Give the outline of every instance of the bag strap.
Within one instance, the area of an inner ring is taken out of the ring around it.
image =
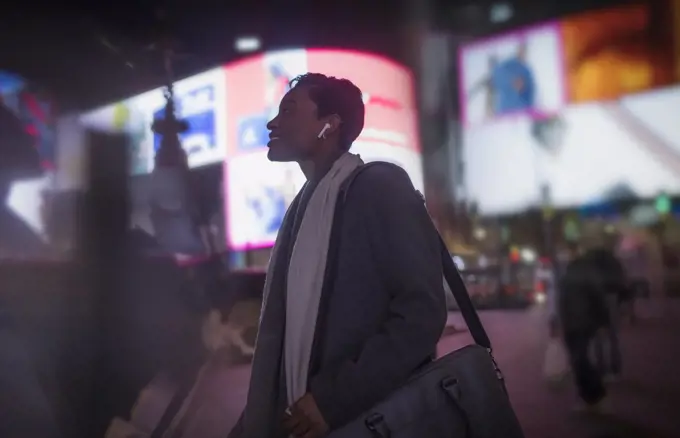
[[[481,321],[459,272],[441,236],[439,238],[442,256],[443,273],[446,281],[453,295],[473,339],[475,343],[485,348],[490,351],[492,350],[491,342]]]
[[[150,434],[150,438],[162,438],[181,409],[184,403],[191,391],[198,378],[199,371],[195,372],[191,372],[184,375],[171,400],[156,426]]]
[[[445,243],[432,223],[433,228],[437,232],[440,244],[443,273],[445,279],[453,295],[473,339],[476,344],[487,349],[490,353],[492,348],[490,340],[468,293],[466,287]],[[376,161],[375,162],[367,163],[357,168],[347,179],[343,184],[340,191],[339,201],[336,207],[336,211],[335,218],[341,218],[347,195],[354,180],[364,171],[371,167],[379,165],[386,166],[391,166],[405,173],[407,172],[398,165],[386,162]],[[339,233],[331,233],[331,241],[329,248],[332,249],[330,260],[335,264],[337,257],[338,244],[332,240],[339,237]],[[424,196],[420,192],[416,191],[423,200],[425,202]],[[332,228],[337,228],[335,222]]]

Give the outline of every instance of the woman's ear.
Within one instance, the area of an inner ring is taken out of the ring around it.
[[[329,127],[326,131],[326,135],[337,134],[339,131],[342,121],[340,117],[336,114],[327,117],[326,122],[329,126]]]

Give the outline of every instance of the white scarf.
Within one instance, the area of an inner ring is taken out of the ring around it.
[[[307,378],[312,347],[326,265],[330,236],[337,198],[342,184],[363,162],[358,155],[344,153],[334,164],[315,189],[305,210],[295,242],[291,242],[293,246],[288,270],[286,290],[286,320],[284,344],[284,361],[288,404],[292,405],[307,392]],[[271,285],[267,280],[264,293],[265,301],[268,296]],[[276,260],[279,238],[274,247],[271,260]],[[267,279],[273,278],[273,263],[270,263]]]

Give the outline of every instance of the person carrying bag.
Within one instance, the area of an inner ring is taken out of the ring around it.
[[[431,219],[408,174],[397,165],[368,165],[350,149],[363,130],[366,111],[363,91],[348,79],[310,72],[293,79],[275,117],[266,125],[270,132],[267,157],[271,162],[297,162],[307,181],[289,207],[274,244],[265,283],[263,304],[246,405],[229,438],[322,438],[339,433],[358,419],[360,431],[371,436],[389,430],[391,436],[448,437],[469,422],[470,430],[494,430],[485,436],[511,436],[512,427],[488,427],[504,415],[492,391],[497,390],[509,408],[507,396],[485,345],[454,354],[454,365],[433,381],[447,358],[430,367],[448,319],[441,261],[443,247]],[[452,394],[469,392],[468,383],[482,386],[461,400],[477,400],[476,405],[453,405],[443,387]],[[457,366],[483,352],[485,366],[473,361],[468,371]],[[493,382],[491,391],[477,373],[488,373]],[[412,415],[408,425],[396,422],[405,420],[402,410]],[[481,421],[479,406],[492,416]],[[445,395],[447,410],[436,400]],[[367,424],[363,412],[372,419]]]

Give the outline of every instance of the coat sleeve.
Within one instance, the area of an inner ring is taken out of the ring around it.
[[[368,167],[353,183],[351,195],[361,199],[361,218],[368,230],[371,251],[380,275],[390,295],[389,311],[380,331],[367,339],[358,357],[346,360],[330,370],[323,370],[311,379],[310,386],[312,394],[325,419],[332,429],[349,422],[403,384],[414,371],[436,353],[436,346],[445,326],[447,315],[439,238],[421,197],[415,190],[407,174],[395,166],[380,166]]]

